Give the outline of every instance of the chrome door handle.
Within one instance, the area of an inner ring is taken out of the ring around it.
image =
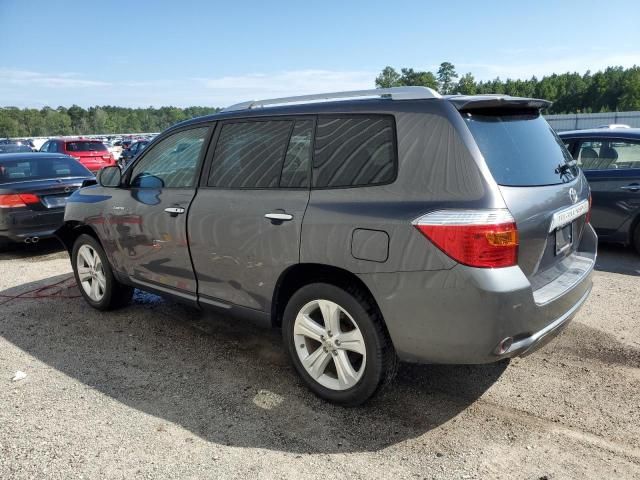
[[[293,215],[285,213],[278,213],[272,212],[274,213],[268,213],[264,215],[264,217],[271,220],[280,221],[289,221],[293,219]]]
[[[185,212],[185,209],[181,207],[168,207],[163,210],[166,212],[172,214],[181,214]]]
[[[633,184],[629,185],[620,187],[620,189],[632,191],[634,192],[640,190],[640,185],[638,184]]]

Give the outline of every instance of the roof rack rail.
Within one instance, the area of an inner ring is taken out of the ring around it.
[[[396,100],[418,99],[441,98],[440,94],[431,88],[418,86],[407,86],[403,87],[380,88],[376,89],[338,92],[306,95],[260,100],[255,100],[247,101],[235,104],[223,109],[223,111],[235,111],[288,103],[298,103],[319,100],[325,100],[347,98],[379,96]]]

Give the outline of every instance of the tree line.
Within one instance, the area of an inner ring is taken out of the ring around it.
[[[147,108],[130,108],[110,106],[96,106],[87,109],[74,105],[68,108],[60,107],[55,109],[48,107],[39,109],[8,107],[0,108],[0,138],[9,137],[26,137],[120,133],[126,133],[159,132],[176,123],[184,120],[217,112],[219,108],[203,107],[179,108],[175,107]]]
[[[436,73],[416,70],[412,68],[401,68],[399,72],[391,66],[386,66],[374,81],[378,88],[401,86],[426,86],[437,90],[442,94],[486,94],[491,93],[547,99],[555,103],[545,112],[552,114],[575,113],[589,113],[640,110],[640,66],[635,66],[626,69],[620,66],[609,67],[602,71],[597,72],[552,74],[538,79],[535,75],[529,79],[496,79],[485,81],[476,81],[472,73],[465,73],[462,77],[458,75],[454,65],[449,62],[443,62]]]
[[[546,113],[584,113],[640,110],[640,67],[610,67],[598,72],[552,74],[539,79],[534,76],[529,79],[497,79],[485,81],[476,81],[472,73],[457,74],[455,66],[449,62],[443,62],[436,72],[416,70],[412,68],[402,68],[398,71],[390,66],[385,67],[375,79],[375,87],[412,86],[425,86],[433,88],[444,94],[481,94],[492,93],[548,99],[554,102]],[[38,109],[9,107],[0,108],[0,138],[14,137],[149,132],[158,132],[182,120],[218,112],[219,108],[195,107],[130,108],[111,106],[95,106],[87,109],[74,105],[68,108],[63,107]]]

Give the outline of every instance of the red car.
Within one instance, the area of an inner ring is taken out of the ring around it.
[[[107,166],[116,165],[116,161],[105,145],[101,141],[86,139],[51,139],[42,145],[39,152],[58,153],[66,154],[73,157],[89,170],[94,173]]]

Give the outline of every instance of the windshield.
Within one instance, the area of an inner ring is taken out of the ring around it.
[[[504,111],[494,114],[484,112],[480,113],[462,112],[463,117],[471,132],[494,178],[499,185],[512,186],[536,186],[558,184],[573,180],[578,174],[577,166],[561,140],[538,112],[530,113],[505,114]]]
[[[0,159],[0,184],[24,181],[56,178],[69,177],[88,177],[92,175],[87,169],[78,162],[70,158],[51,158],[49,157],[44,159],[32,158],[6,160]]]
[[[106,151],[107,149],[104,144],[100,142],[90,141],[76,141],[72,142],[66,142],[66,150],[70,152],[76,152],[99,151]]]

